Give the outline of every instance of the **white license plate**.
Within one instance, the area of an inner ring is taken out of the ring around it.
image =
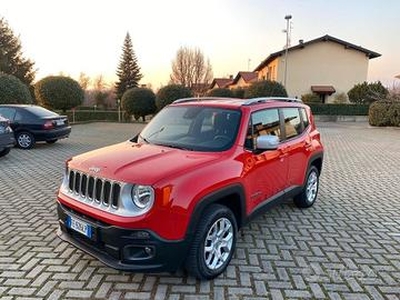
[[[68,227],[88,237],[88,238],[92,238],[92,226],[91,226],[85,222],[79,219],[74,218],[70,216],[68,216],[67,219],[67,227]]]
[[[64,125],[64,120],[56,120],[56,125],[59,126]]]

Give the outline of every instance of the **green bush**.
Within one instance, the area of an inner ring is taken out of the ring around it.
[[[28,104],[32,103],[32,98],[29,90],[27,86],[20,81],[17,77],[0,72],[0,104]]]
[[[234,96],[233,92],[229,89],[225,88],[217,88],[210,90],[207,94],[207,96],[214,97],[220,97],[233,98]]]
[[[321,103],[321,99],[319,95],[313,93],[309,93],[301,96],[301,100],[305,103]]]
[[[61,76],[48,76],[36,83],[34,87],[34,91],[36,99],[40,105],[53,109],[65,111],[72,108],[79,106],[83,102],[84,98],[84,91],[80,86],[78,82],[69,77]]]
[[[178,99],[184,98],[193,97],[193,95],[192,91],[188,88],[181,85],[175,84],[171,84],[161,88],[158,92],[156,96],[156,105],[158,110],[160,110],[164,107],[170,104],[174,101]]]
[[[124,110],[125,110],[127,114],[133,115],[137,121],[141,116],[144,122],[145,120],[145,116],[155,113],[156,109],[155,102],[155,95],[152,90],[145,88],[133,88],[128,90],[123,94],[122,99],[122,106]]]
[[[288,96],[286,90],[284,86],[278,82],[274,81],[267,80],[263,81],[260,81],[252,83],[246,90],[244,96],[244,98],[249,98],[266,97],[286,97]]]
[[[337,104],[343,104],[348,103],[348,95],[347,97],[346,93],[343,92],[335,94],[334,99],[334,103]]]
[[[356,84],[348,93],[349,101],[353,103],[362,104],[370,104],[378,100],[382,100],[386,98],[388,94],[388,90],[384,87],[380,81],[373,83],[362,82],[364,83]]]
[[[236,88],[232,90],[233,94],[234,99],[235,98],[244,99],[245,94],[246,90],[245,88]]]
[[[373,126],[395,126],[400,127],[400,101],[381,100],[383,101],[377,101],[371,104],[369,111],[369,124]]]
[[[313,103],[309,103],[306,105],[309,105],[314,115],[342,115],[346,116],[352,115],[363,116],[367,116],[368,114],[369,105],[361,104],[331,104]]]

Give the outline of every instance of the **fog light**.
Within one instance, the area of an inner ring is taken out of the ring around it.
[[[136,246],[130,245],[123,247],[123,255],[124,259],[130,261],[134,261],[148,259],[154,257],[155,253],[155,248],[151,246],[142,246],[134,245]]]

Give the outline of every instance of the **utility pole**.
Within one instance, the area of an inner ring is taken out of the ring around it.
[[[286,24],[286,31],[285,29],[286,35],[286,41],[285,52],[285,56],[284,75],[284,79],[283,84],[286,89],[287,82],[288,64],[287,59],[288,61],[288,53],[290,33],[289,34],[290,26],[290,20],[292,17],[291,15],[287,15],[285,16]]]

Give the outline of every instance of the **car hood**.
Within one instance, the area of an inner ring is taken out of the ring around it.
[[[148,144],[137,144],[128,141],[92,151],[73,157],[68,164],[69,168],[75,169],[92,175],[93,176],[112,179],[130,183],[145,184],[149,185],[154,184],[160,180],[178,173],[184,172],[188,172],[204,164],[212,163],[220,158],[221,153],[208,153],[183,150]]]

